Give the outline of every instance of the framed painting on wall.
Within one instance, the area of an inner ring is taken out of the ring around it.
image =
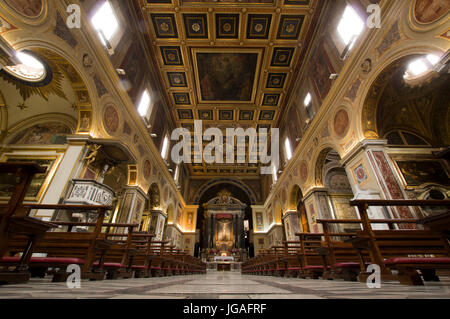
[[[257,212],[256,215],[256,223],[257,229],[258,231],[262,231],[264,229],[263,220],[263,216],[261,212]]]
[[[36,174],[32,180],[24,200],[26,201],[39,202],[45,194],[52,180],[62,158],[62,155],[42,156],[23,155],[13,154],[5,154],[3,158],[0,161],[3,162],[34,162],[46,169],[45,173],[40,174]],[[16,184],[15,177],[11,174],[1,174],[0,191],[0,200],[8,201]]]
[[[314,57],[309,71],[310,77],[314,85],[315,90],[318,96],[322,99],[324,99],[328,93],[331,87],[332,82],[329,78],[331,73],[335,73],[333,66],[323,46],[324,45],[319,45],[313,55]]]
[[[446,169],[441,162],[437,161],[427,160],[418,161],[402,160],[397,160],[396,163],[402,175],[407,186],[419,186],[423,184],[430,183],[434,183],[447,186],[450,185],[450,179],[448,173]]]

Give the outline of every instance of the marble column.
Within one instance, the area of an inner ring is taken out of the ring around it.
[[[238,233],[237,220],[237,216],[235,213],[233,216],[233,223],[234,239],[234,243],[233,248],[239,248],[238,245]]]
[[[121,223],[135,223],[139,224],[141,219],[145,204],[146,195],[139,187],[135,186],[127,186],[123,196],[124,200],[122,202],[118,213],[118,217],[114,222]],[[125,229],[122,230],[125,231]]]
[[[342,159],[343,165],[345,165],[352,187],[356,199],[380,199],[397,200],[408,199],[400,173],[395,168],[395,163],[386,151],[387,140],[363,140],[359,146]],[[410,207],[370,207],[368,212],[370,218],[417,218],[415,210]],[[412,225],[401,225],[401,228],[407,228]],[[385,229],[387,225],[378,225]],[[374,228],[379,229],[376,225]]]
[[[239,243],[240,243],[239,247],[242,249],[246,248],[245,247],[245,235],[244,230],[243,219],[244,217],[242,212],[238,220],[240,236]]]
[[[205,245],[205,249],[209,249],[210,247],[210,237],[211,221],[211,217],[208,213],[206,216],[207,220],[205,224],[205,235],[204,239]]]
[[[215,238],[216,222],[216,215],[214,215],[216,214],[212,215],[212,221],[211,238],[211,248],[215,248]]]

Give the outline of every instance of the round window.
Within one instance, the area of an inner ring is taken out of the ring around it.
[[[21,63],[12,66],[8,66],[4,67],[4,71],[9,75],[15,78],[33,85],[36,86],[40,86],[47,85],[51,80],[51,72],[47,64],[39,57],[27,51],[18,52],[16,56]]]

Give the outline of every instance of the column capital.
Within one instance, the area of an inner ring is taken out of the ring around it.
[[[383,148],[386,144],[387,146],[387,140],[375,139],[365,139],[356,144],[342,159],[341,161],[341,165],[345,167],[348,163],[362,152],[363,152],[369,149],[376,148]]]
[[[125,188],[125,192],[130,191],[132,192],[135,191],[141,195],[146,198],[147,196],[147,195],[140,187],[136,185],[132,186],[127,185],[127,186],[123,187]]]
[[[304,195],[304,201],[307,201],[308,199],[316,194],[324,193],[328,193],[328,188],[322,187],[315,187],[311,189]]]

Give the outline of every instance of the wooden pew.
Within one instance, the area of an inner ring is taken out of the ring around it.
[[[273,246],[271,247],[272,255],[268,261],[269,269],[268,274],[270,274],[279,277],[284,277],[285,274],[287,270],[286,265],[284,260],[285,258],[285,247],[284,245],[282,246]]]
[[[381,269],[382,279],[389,280],[399,280],[401,284],[414,285],[423,285],[423,282],[417,271],[419,270],[424,280],[438,280],[436,274],[436,270],[441,269],[450,270],[450,245],[447,237],[442,235],[448,232],[448,229],[438,233],[430,230],[412,229],[407,229],[373,230],[371,226],[372,220],[369,219],[367,212],[368,206],[450,206],[449,200],[369,200],[356,200],[350,202],[350,205],[358,207],[363,227],[363,231],[357,232],[357,237],[349,240],[355,248],[366,250],[370,253],[372,263],[379,265]],[[368,273],[361,273],[359,277],[360,281],[366,281]],[[394,275],[391,270],[397,270],[398,274]],[[403,224],[409,220],[402,220]]]
[[[113,245],[97,257],[97,261],[93,265],[95,269],[101,269],[106,271],[106,279],[131,278],[133,275],[133,270],[132,266],[137,250],[134,246],[132,239],[134,229],[139,226],[136,224],[124,224],[118,223],[108,224],[110,223],[104,225],[107,227],[106,234],[107,239],[113,242]],[[127,228],[127,233],[110,233],[111,228],[118,229],[123,228]],[[119,239],[112,239],[117,238]]]
[[[301,267],[301,271],[299,274],[299,278],[306,278],[317,279],[320,277],[326,277],[329,271],[329,265],[327,259],[322,255],[317,252],[316,249],[321,247],[323,242],[322,238],[324,234],[322,233],[296,233],[295,235],[299,237],[300,243],[300,250],[298,256],[300,263]]]
[[[83,279],[98,280],[102,280],[104,276],[102,268],[94,269],[93,264],[97,256],[107,251],[114,243],[106,239],[106,234],[101,230],[106,224],[103,223],[106,211],[111,208],[107,206],[63,205],[44,205],[32,204],[22,206],[27,209],[47,209],[54,210],[59,209],[80,211],[95,210],[97,214],[97,223],[74,223],[54,222],[55,225],[64,226],[68,227],[67,231],[57,230],[59,231],[46,232],[38,243],[33,248],[32,253],[40,253],[47,254],[46,258],[36,257],[30,258],[30,266],[35,276],[42,276],[48,268],[60,269],[54,274],[53,281],[64,281],[67,276],[66,269],[69,264],[76,264],[80,266]],[[10,241],[7,250],[10,256],[13,256],[20,252],[27,243],[26,237],[22,236],[13,236]],[[1,264],[8,267],[17,266],[17,257],[11,257],[6,259],[2,259]],[[93,226],[92,231],[86,232],[71,232],[74,226]]]
[[[282,257],[281,256],[281,261],[285,263],[284,268],[286,269],[284,273],[285,277],[298,277],[301,271],[301,265],[298,256],[301,250],[301,245],[300,241],[284,241],[284,253]]]
[[[30,275],[28,271],[28,264],[32,255],[33,248],[42,237],[44,233],[56,225],[26,216],[26,211],[21,207],[30,184],[36,173],[44,173],[46,170],[35,163],[0,163],[0,176],[6,180],[8,175],[15,180],[15,184],[11,185],[13,189],[8,203],[0,206],[0,260],[5,256],[10,240],[13,235],[21,235],[27,237],[27,243],[20,252],[22,256],[11,272],[7,266],[3,271],[0,271],[0,284],[28,282]]]
[[[163,269],[164,267],[164,262],[166,261],[165,250],[165,246],[169,243],[166,241],[152,241],[150,251],[152,252],[150,260],[150,269],[152,277],[160,277],[165,275],[165,273]]]
[[[141,232],[142,233],[132,233],[132,240],[133,246],[137,251],[133,259],[133,262],[131,267],[134,271],[134,278],[147,278],[151,276],[151,272],[150,268],[152,253],[151,246],[152,248],[151,242],[155,235]]]
[[[360,225],[362,220],[356,219],[348,219],[330,220],[318,219],[317,222],[323,225],[324,242],[321,243],[321,246],[315,249],[322,257],[330,267],[330,271],[323,276],[323,279],[343,279],[346,281],[356,281],[358,276],[361,271],[365,271],[369,258],[368,253],[360,249],[356,250],[354,246],[350,242],[344,240],[356,237],[356,233],[333,233],[333,225],[340,224],[353,224]],[[391,225],[396,223],[396,220],[377,220],[372,223],[389,224]]]
[[[242,273],[246,274],[259,275],[264,275],[265,273],[265,267],[267,259],[267,255],[269,255],[269,250],[263,249],[262,248],[259,255],[251,259],[250,259],[242,265]]]

